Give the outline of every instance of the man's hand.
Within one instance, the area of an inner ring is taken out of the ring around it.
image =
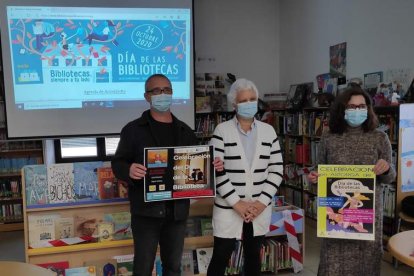
[[[224,163],[221,159],[220,157],[215,157],[215,158],[212,163],[213,163],[213,165],[216,171],[220,172],[224,170]]]
[[[375,165],[373,169],[373,171],[376,175],[380,175],[385,173],[390,169],[390,165],[389,164],[386,160],[382,159],[379,159]]]
[[[317,183],[319,175],[316,171],[311,171],[307,176],[307,177],[309,181],[309,182],[313,183]]]
[[[146,167],[141,164],[136,163],[132,163],[129,170],[129,177],[136,180],[140,180],[145,177],[146,171],[147,170]]]

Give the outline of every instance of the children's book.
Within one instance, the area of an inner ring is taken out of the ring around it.
[[[56,276],[65,276],[65,269],[68,269],[69,267],[69,262],[67,261],[63,261],[59,262],[47,263],[36,264],[39,266],[47,269],[51,271],[56,273]]]
[[[130,212],[116,212],[118,213],[113,213],[105,214],[104,217],[104,221],[108,222],[113,223],[114,226],[113,239],[116,240],[132,239],[131,220],[131,216]]]
[[[29,247],[33,248],[50,247],[49,241],[55,240],[55,221],[60,217],[56,213],[51,215],[28,215],[29,235]]]
[[[201,232],[202,236],[211,236],[213,235],[213,231],[212,220],[211,218],[201,218],[200,221],[201,228]]]
[[[69,238],[74,237],[75,233],[74,226],[74,218],[72,217],[65,217],[61,218],[58,218],[55,222],[55,227],[56,239],[58,239]]]
[[[318,190],[317,233],[317,237],[362,240],[375,240],[375,188],[376,178],[372,165],[318,165]]]
[[[75,201],[73,163],[67,163],[63,164],[55,164],[47,166],[47,179],[48,185],[49,203],[64,203],[71,202]]]
[[[114,228],[114,224],[109,222],[102,222],[97,225],[97,233],[99,241],[99,242],[103,242],[110,241],[113,239]]]
[[[74,187],[75,197],[76,201],[95,200],[99,200],[98,185],[97,168],[102,167],[103,162],[78,162],[74,164]]]
[[[88,267],[84,267],[70,268],[65,270],[65,275],[68,276],[96,276],[96,270],[95,266],[86,266]]]
[[[116,180],[111,167],[102,167],[97,169],[98,177],[98,178],[99,199],[111,199],[115,197],[116,195],[117,188],[116,184]]]
[[[97,231],[97,226],[101,221],[102,223],[102,217],[94,213],[88,212],[90,213],[83,213],[80,215],[75,215],[74,217],[75,231],[75,235],[76,237],[89,236],[97,236],[98,230]]]
[[[128,255],[124,255],[114,256],[113,259],[115,259],[117,262],[117,275],[120,276],[132,276],[133,274],[133,263],[134,255],[132,254]]]
[[[184,251],[182,256],[181,263],[181,268],[182,276],[187,276],[194,275],[194,267],[193,254],[192,250],[186,250],[188,251]]]
[[[46,165],[31,165],[24,167],[24,172],[26,195],[26,203],[28,207],[35,205],[45,204],[49,203],[48,198],[49,200],[48,194],[47,169]]]
[[[117,179],[118,195],[119,198],[128,198],[128,183],[119,179]]]
[[[196,250],[197,262],[198,270],[200,274],[205,274],[207,273],[207,269],[211,259],[213,251],[213,248],[211,247],[209,248],[197,248]]]
[[[103,259],[105,260],[90,261],[86,261],[82,264],[85,266],[95,266],[96,270],[96,276],[112,276],[116,275],[116,267],[117,265],[116,260],[112,259]]]

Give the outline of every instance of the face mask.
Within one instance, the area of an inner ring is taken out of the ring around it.
[[[249,119],[254,117],[258,110],[258,102],[256,101],[252,101],[254,102],[246,102],[237,104],[237,114],[242,117],[244,118],[248,118]]]
[[[164,112],[170,109],[170,108],[172,101],[172,95],[163,93],[159,95],[152,95],[151,98],[151,104],[154,109],[160,112]]]
[[[367,109],[354,109],[350,110],[345,110],[345,114],[344,118],[350,127],[357,127],[363,124],[367,119],[368,118]]]

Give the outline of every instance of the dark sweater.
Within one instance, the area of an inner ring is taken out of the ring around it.
[[[143,180],[134,180],[129,177],[129,169],[132,163],[144,164],[144,148],[149,147],[155,147],[166,146],[164,140],[159,135],[166,135],[155,130],[159,129],[152,118],[149,109],[143,113],[141,117],[129,123],[121,130],[120,141],[114,157],[112,161],[112,168],[116,177],[129,183],[129,195],[131,214],[136,215],[140,215],[152,217],[165,217],[167,204],[163,201],[146,203],[144,200]],[[182,146],[197,145],[197,140],[192,130],[184,123],[173,116],[172,128],[173,132],[171,133],[173,144],[167,146]],[[187,219],[189,208],[189,199],[174,200],[174,216],[176,220]]]

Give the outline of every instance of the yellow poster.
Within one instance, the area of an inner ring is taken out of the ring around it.
[[[317,221],[317,237],[363,240],[375,240],[375,182],[376,178],[373,169],[373,165],[318,165],[318,198]]]

